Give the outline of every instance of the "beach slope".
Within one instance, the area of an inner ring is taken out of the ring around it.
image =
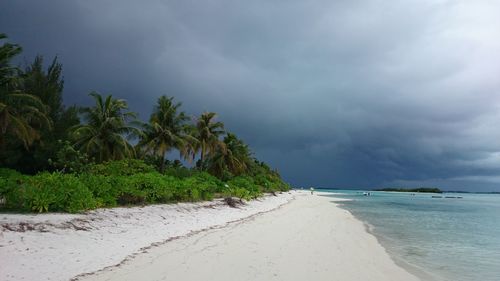
[[[219,280],[223,281],[236,280],[332,280],[347,281],[351,280],[410,281],[419,279],[396,265],[375,238],[365,230],[364,225],[347,211],[340,208],[333,202],[334,198],[318,195],[312,195],[305,193],[297,193],[295,200],[277,210],[257,216],[249,220],[231,224],[221,229],[214,229],[183,238],[149,249],[147,253],[141,254],[119,266],[106,269],[91,275],[81,277],[77,280]]]

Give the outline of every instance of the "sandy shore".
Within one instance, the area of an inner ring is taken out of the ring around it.
[[[267,196],[259,200],[255,200],[240,208],[231,208],[220,200],[211,202],[174,204],[127,208],[100,209],[83,214],[46,214],[34,215],[0,214],[0,281],[29,280],[69,280],[77,275],[96,271],[106,267],[115,265],[139,253],[146,251],[149,247],[204,230],[223,226],[228,223],[238,221],[263,212],[268,212],[292,200],[293,194],[284,193],[278,196]]]
[[[368,233],[361,222],[332,202],[332,198],[316,195],[311,195],[304,192],[295,194],[296,199],[278,209],[238,223],[233,223],[223,228],[210,230],[169,242],[150,249],[145,253],[136,256],[117,267],[109,268],[78,280],[197,280],[303,280],[378,281],[409,281],[418,279],[394,263],[375,237]]]

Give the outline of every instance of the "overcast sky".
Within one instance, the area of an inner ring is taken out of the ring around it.
[[[227,127],[249,143],[259,158],[278,168],[286,180],[297,186],[315,186],[341,188],[366,188],[386,186],[433,186],[457,190],[500,190],[500,2],[496,0],[453,1],[439,0],[417,0],[395,1],[386,0],[262,1],[209,0],[147,1],[104,0],[98,1],[44,1],[2,0],[0,4],[0,30],[25,48],[20,61],[31,61],[38,52],[50,60],[56,54],[64,66],[66,103],[90,104],[88,93],[93,90],[127,99],[132,110],[139,112],[142,119],[147,119],[155,100],[161,95],[169,95],[182,102],[187,113],[194,115],[204,111],[215,111]]]

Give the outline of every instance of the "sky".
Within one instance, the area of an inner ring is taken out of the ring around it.
[[[88,93],[93,90],[128,100],[131,109],[147,120],[156,99],[162,95],[174,96],[193,117],[204,111],[216,111],[228,130],[243,138],[252,148],[256,156],[279,170],[285,180],[298,187],[357,188],[434,186],[449,190],[500,191],[500,16],[500,0],[453,0],[374,0],[248,1],[226,0],[183,1],[74,0],[45,1],[1,0],[0,5],[0,32],[6,33],[12,42],[22,44],[24,51],[18,61],[22,64],[30,62],[36,54],[43,54],[49,62],[56,54],[63,65],[65,81],[64,103],[92,104]]]

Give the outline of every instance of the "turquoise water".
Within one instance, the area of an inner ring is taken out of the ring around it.
[[[358,191],[343,191],[335,190],[336,193],[342,193],[341,197],[348,198],[353,200],[341,203],[341,206],[366,223],[391,255],[398,263],[416,271],[425,280],[470,281],[500,281],[500,195],[491,194],[443,194],[447,196],[462,196],[462,199],[431,198],[433,194],[417,193],[413,196],[409,193],[371,192],[373,196],[364,196]]]

